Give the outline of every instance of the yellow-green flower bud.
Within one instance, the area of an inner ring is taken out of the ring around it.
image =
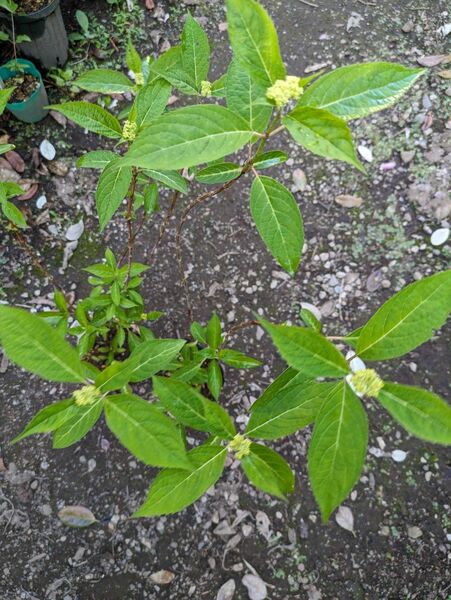
[[[364,369],[354,373],[351,377],[350,381],[356,393],[364,395],[368,397],[377,397],[384,384],[382,380],[374,369]]]
[[[137,124],[134,122],[127,120],[126,120],[124,124],[122,134],[122,138],[127,141],[132,141],[136,138],[137,130]]]
[[[298,99],[303,92],[303,88],[299,86],[300,78],[295,76],[287,76],[285,80],[277,80],[271,87],[267,89],[266,96],[271,101],[279,108],[281,108],[287,104],[291,100]]]
[[[211,97],[212,93],[212,86],[211,82],[207,81],[202,81],[201,84],[201,96],[206,97]]]
[[[135,73],[135,81],[136,85],[141,86],[144,84],[144,76],[141,72],[139,73]]]
[[[100,396],[99,389],[92,385],[87,385],[78,390],[74,391],[72,395],[75,401],[75,404],[79,406],[85,406],[94,404],[98,400]]]
[[[237,434],[233,439],[228,445],[229,451],[234,452],[236,459],[240,460],[244,457],[250,454],[251,441],[240,434]]]

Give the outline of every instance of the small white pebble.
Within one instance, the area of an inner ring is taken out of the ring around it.
[[[41,143],[39,149],[42,156],[46,159],[50,161],[54,159],[56,155],[56,151],[55,148],[51,142],[46,139],[44,139]]]
[[[391,452],[392,459],[396,462],[402,462],[406,459],[407,455],[407,454],[405,451],[401,450],[395,450]]]

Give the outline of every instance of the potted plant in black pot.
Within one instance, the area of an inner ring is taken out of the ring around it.
[[[0,0],[0,7],[6,10],[10,13],[12,35],[11,40],[14,58],[0,67],[0,88],[12,90],[7,99],[6,108],[10,110],[16,118],[24,122],[34,123],[41,120],[48,114],[48,110],[44,108],[48,103],[47,95],[40,72],[33,63],[27,60],[17,58],[16,39],[14,23],[14,17],[15,3],[10,0]]]
[[[68,41],[60,7],[60,0],[0,0],[0,8],[14,14],[13,24],[18,40],[19,49],[23,55],[38,62],[46,69],[57,66],[62,66],[67,61],[68,53]],[[2,18],[9,21],[9,16],[3,11]]]

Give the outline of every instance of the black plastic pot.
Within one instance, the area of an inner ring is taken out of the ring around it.
[[[20,53],[28,57],[41,64],[44,68],[59,67],[63,66],[67,60],[68,54],[68,40],[59,4],[61,0],[52,0],[49,4],[36,12],[22,15],[18,14],[14,15],[14,20],[16,31],[16,35],[27,35],[32,41],[19,44]]]

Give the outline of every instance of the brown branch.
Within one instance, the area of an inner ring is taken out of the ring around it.
[[[171,218],[174,212],[180,193],[179,191],[174,191],[172,198],[164,219],[160,227],[159,233],[157,239],[154,244],[147,256],[149,261],[153,256],[159,247],[163,239],[168,227]]]
[[[237,332],[243,329],[251,327],[257,326],[261,323],[255,320],[249,320],[237,324],[231,327],[226,333],[224,337],[224,342],[233,335]]]
[[[48,278],[51,284],[62,293],[64,294],[64,292],[60,286],[56,281],[54,277],[36,255],[35,250],[29,244],[22,235],[19,230],[15,229],[14,232],[15,237],[21,247],[26,253],[30,258],[35,267],[44,274],[44,276]]]

